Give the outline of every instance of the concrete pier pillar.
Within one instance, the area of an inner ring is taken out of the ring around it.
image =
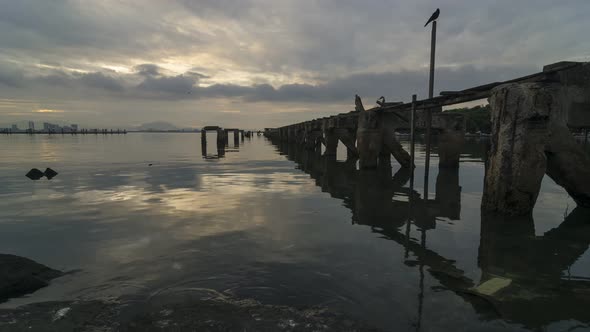
[[[336,156],[337,152],[338,141],[338,137],[334,130],[333,129],[329,129],[329,130],[324,131],[324,136],[326,147],[326,151],[325,149],[324,155],[329,156]]]
[[[438,138],[438,144],[439,164],[439,168],[458,168],[460,159],[461,152],[464,144],[465,136],[465,132],[462,130],[444,129],[440,131]]]
[[[207,156],[207,147],[206,132],[207,131],[203,130],[201,132],[201,144],[202,156]]]
[[[288,127],[288,142],[290,143],[294,143],[297,141],[296,138],[296,127],[293,125],[292,125]]]
[[[318,130],[312,130],[305,133],[305,148],[312,151],[320,151],[321,149],[321,142],[322,132]]]
[[[376,168],[378,165],[378,159],[382,149],[383,136],[379,121],[379,115],[374,111],[361,111],[359,115],[357,134],[357,147],[359,156],[360,168],[363,169],[367,169]]]
[[[240,139],[239,134],[239,130],[235,130],[233,131],[234,141],[234,146],[238,147],[240,142],[239,137]]]
[[[482,202],[482,211],[493,212],[508,215],[525,215],[531,213],[536,201],[544,174],[546,170],[547,160],[544,149],[549,133],[548,129],[551,107],[552,93],[541,85],[533,83],[503,85],[493,90],[489,102],[491,107],[492,129],[491,149],[486,169]]]
[[[227,133],[226,131],[222,129],[218,129],[217,132],[217,149],[219,150],[220,148],[225,149],[225,147],[227,143]]]

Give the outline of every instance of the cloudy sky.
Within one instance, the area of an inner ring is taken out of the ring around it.
[[[424,98],[427,88],[430,30],[422,25],[438,6],[441,10],[438,32],[436,91],[458,89],[540,71],[543,65],[563,60],[590,61],[590,38],[589,0],[413,0],[101,0],[0,0],[0,124],[29,120],[79,123],[87,127],[125,127],[153,121],[167,121],[181,127],[198,127],[211,124],[247,128],[275,126],[352,110],[356,92],[370,105],[382,94],[389,100],[409,100],[413,92]]]

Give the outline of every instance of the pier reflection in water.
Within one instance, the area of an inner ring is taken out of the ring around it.
[[[472,305],[483,319],[502,319],[531,328],[540,328],[557,321],[574,320],[585,323],[590,322],[590,315],[587,310],[590,303],[590,279],[568,274],[569,269],[588,249],[590,242],[590,211],[580,208],[574,209],[560,225],[539,236],[535,235],[534,220],[530,217],[513,219],[482,215],[478,259],[481,276],[479,280],[473,280],[457,267],[452,257],[446,257],[430,249],[427,242],[427,232],[435,228],[439,219],[459,220],[461,210],[461,192],[458,169],[439,169],[436,179],[434,198],[426,200],[413,186],[412,172],[403,168],[392,174],[391,164],[380,165],[376,170],[358,170],[356,160],[339,161],[333,156],[326,156],[283,142],[275,142],[279,152],[295,163],[299,169],[310,175],[321,189],[335,198],[343,200],[344,205],[352,211],[352,224],[367,226],[375,233],[402,246],[406,252],[404,264],[419,269],[419,279],[417,318],[416,328],[420,330],[424,293],[424,272],[439,282],[441,287],[433,287],[435,291],[450,290]],[[466,151],[467,155],[482,156],[481,144],[477,144],[474,151]],[[420,239],[412,237],[409,230],[413,225],[418,228]]]

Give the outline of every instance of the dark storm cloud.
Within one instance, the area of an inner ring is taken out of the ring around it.
[[[383,95],[396,100],[409,100],[411,95],[416,93],[424,99],[427,91],[428,74],[425,69],[421,71],[411,71],[356,74],[332,80],[322,84],[288,84],[275,88],[269,85],[255,85],[250,87],[231,85],[217,85],[198,89],[197,93],[202,96],[215,97],[242,97],[248,101],[262,101],[291,102],[295,101],[316,102],[337,102],[353,100],[355,93],[364,96],[377,97]],[[446,90],[459,90],[486,83],[505,80],[540,70],[533,67],[493,67],[482,69],[478,69],[472,66],[464,66],[457,68],[441,68],[437,73],[436,81],[438,86],[442,87]]]
[[[259,84],[248,86],[229,84],[216,84],[208,86],[200,86],[200,79],[208,76],[192,72],[174,76],[161,75],[155,65],[142,65],[137,67],[137,72],[125,75],[110,72],[74,73],[67,73],[57,70],[46,76],[25,78],[17,71],[4,76],[0,68],[0,82],[8,82],[13,86],[25,87],[43,84],[49,86],[60,86],[69,88],[82,86],[91,89],[97,89],[110,93],[113,98],[184,99],[215,98],[238,98],[252,102],[264,101],[283,102],[340,102],[350,100],[356,95],[375,97],[383,95],[398,100],[408,100],[411,95],[416,93],[423,98],[426,94],[426,89],[428,78],[426,69],[411,71],[355,74],[330,80],[319,84],[286,84],[275,88],[268,84]],[[486,83],[505,80],[539,71],[541,69],[530,66],[488,67],[479,69],[473,66],[463,66],[454,68],[441,68],[437,71],[436,86],[449,90],[459,90]]]
[[[122,91],[124,88],[123,83],[119,80],[113,77],[111,77],[99,72],[95,73],[80,74],[77,78],[81,83],[89,87],[93,88],[97,88],[112,91]]]
[[[26,82],[30,85],[34,85],[38,83],[44,84],[48,86],[60,86],[68,88],[77,87],[84,87],[92,89],[105,90],[109,92],[123,92],[125,89],[124,81],[120,77],[116,76],[111,73],[95,72],[84,73],[80,72],[67,72],[60,70],[51,70],[50,74],[37,77],[28,77]]]
[[[172,77],[146,77],[144,81],[140,83],[137,87],[140,91],[144,91],[159,94],[165,94],[182,95],[191,93],[195,84],[199,81],[194,76],[179,75]]]
[[[142,64],[134,67],[138,75],[145,76],[156,76],[160,75],[160,67],[154,64]]]

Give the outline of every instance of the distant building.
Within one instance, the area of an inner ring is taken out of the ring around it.
[[[61,127],[59,125],[48,123],[44,122],[46,123],[43,123],[43,129],[46,131],[57,131],[61,130]]]
[[[34,123],[33,121],[29,121],[28,124],[28,128],[30,131],[34,131],[35,128]]]
[[[78,124],[71,124],[71,127],[73,131],[77,131],[78,129]]]
[[[19,130],[17,125],[15,124],[13,124],[11,128],[12,131],[18,131]]]

